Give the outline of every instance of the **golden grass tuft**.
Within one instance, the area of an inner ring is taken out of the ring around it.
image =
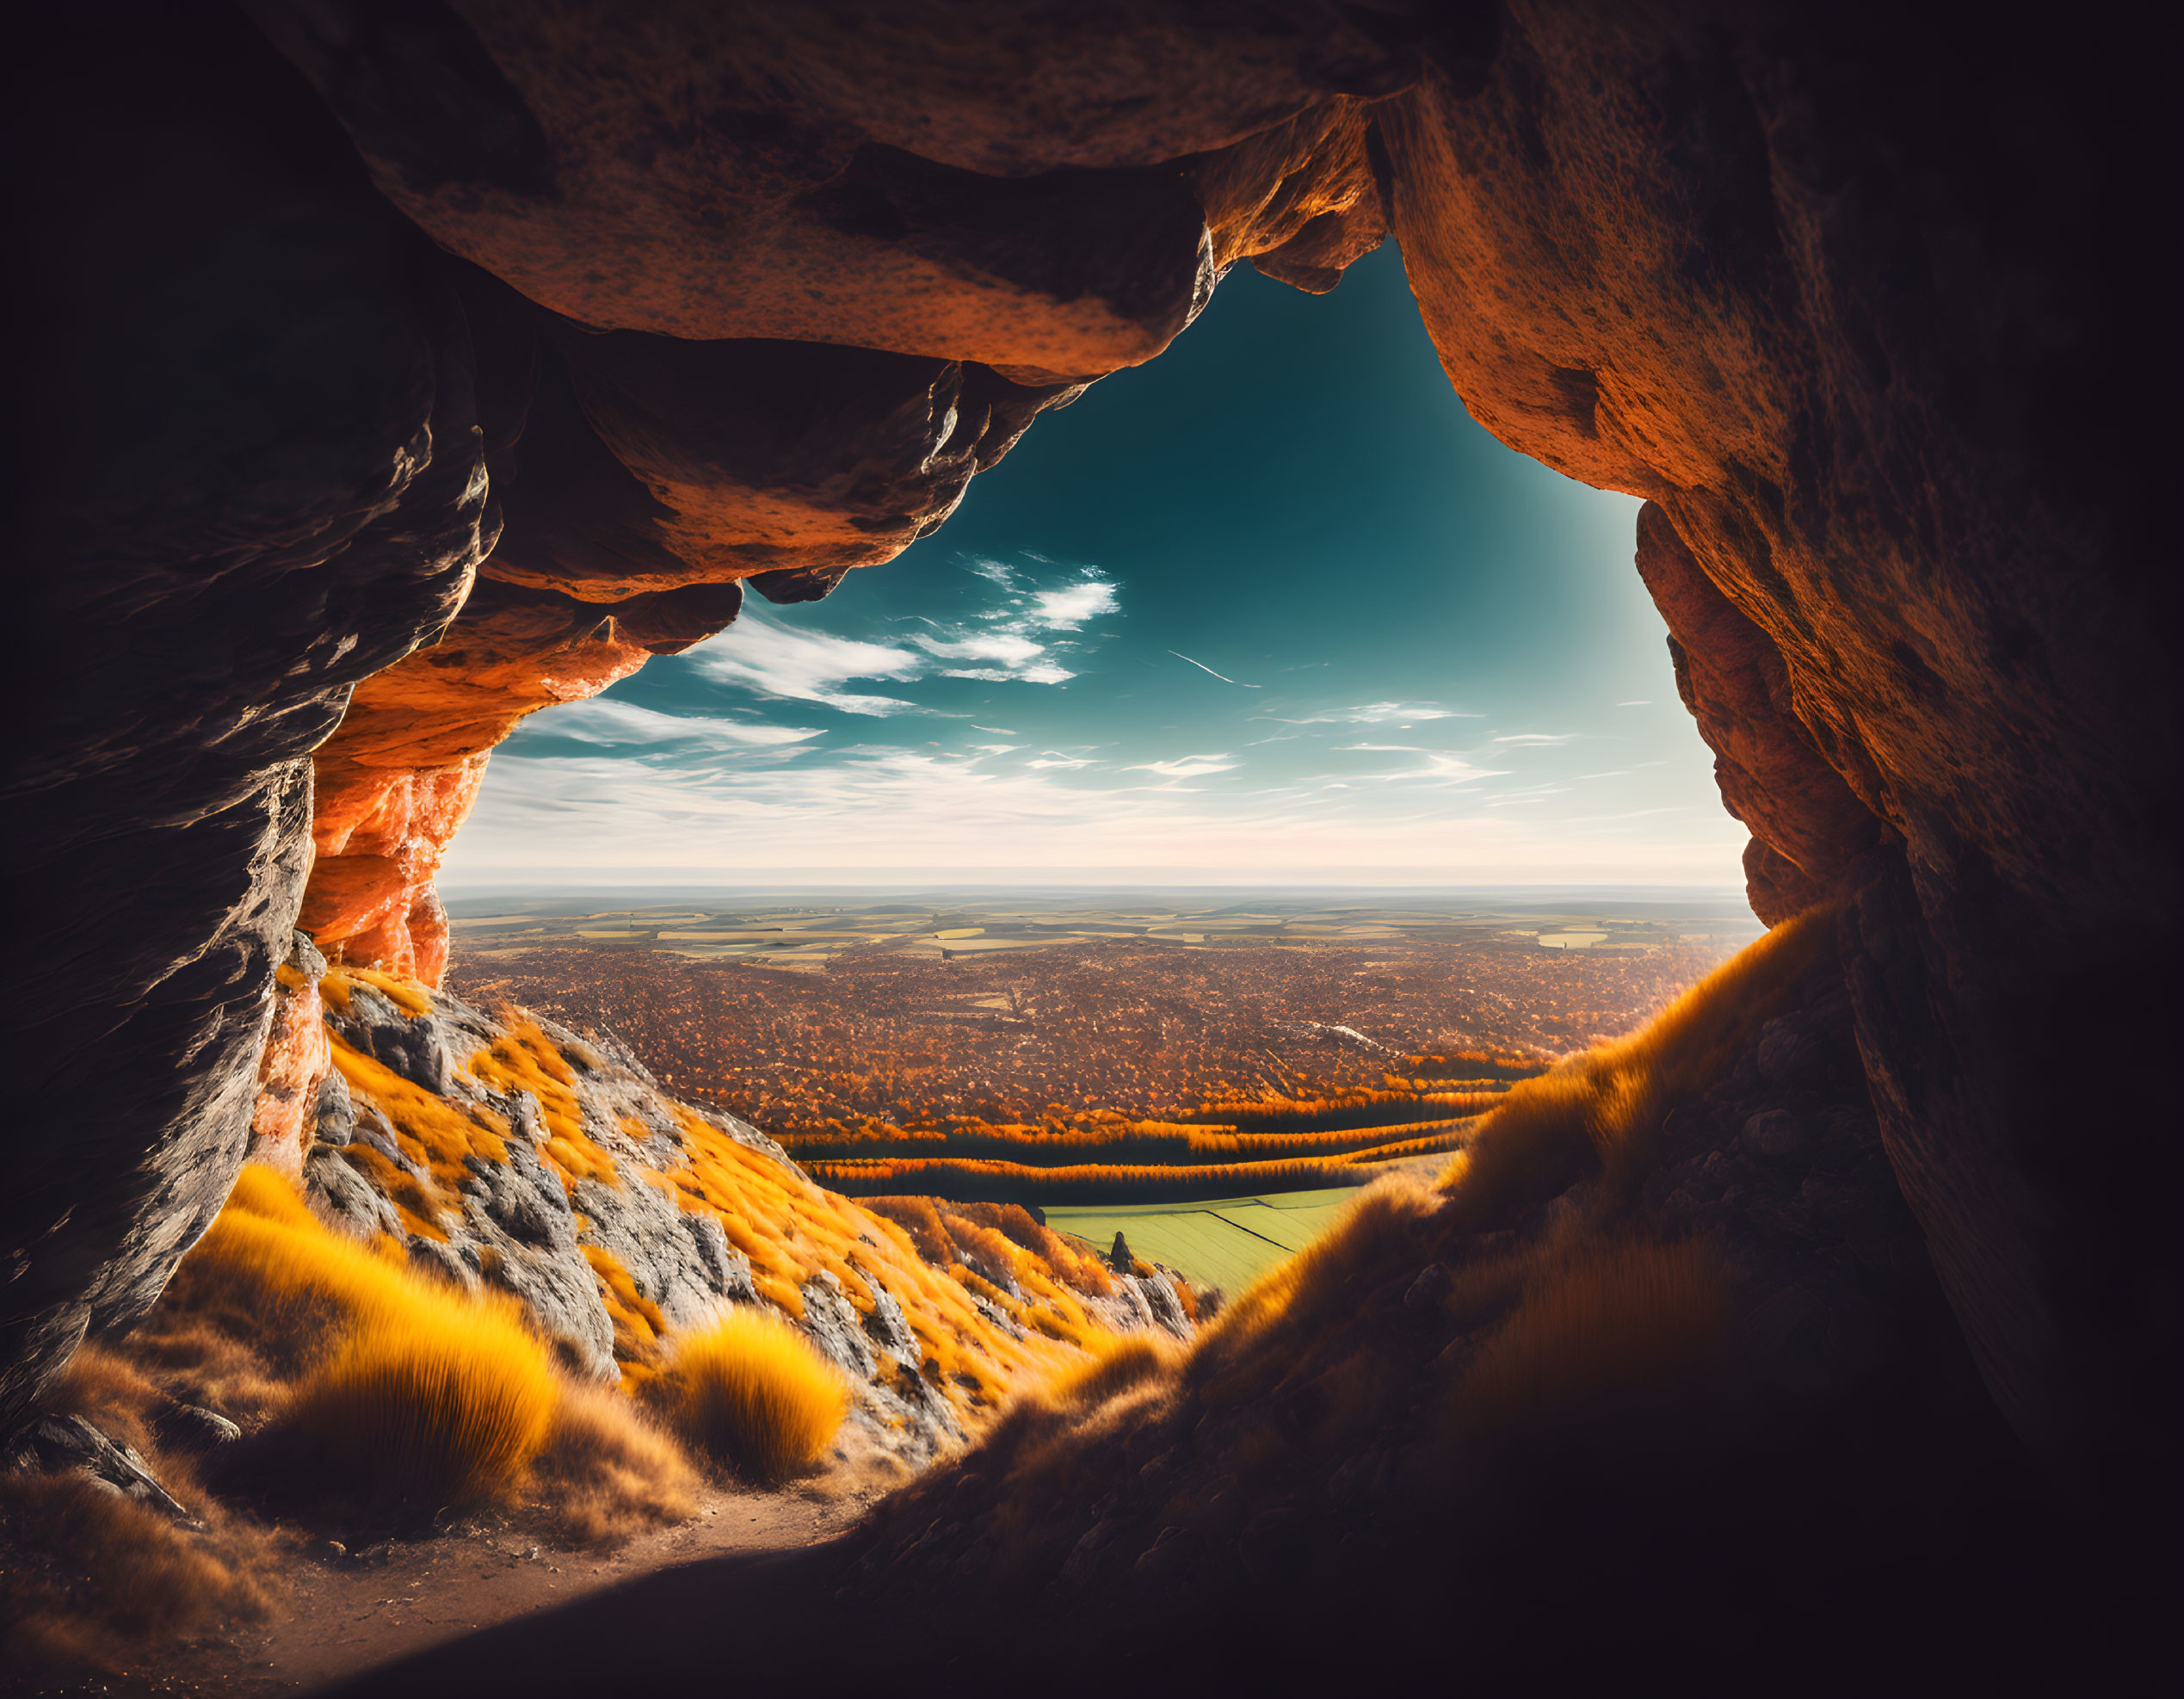
[[[49,1578],[36,1582],[15,1574],[0,1612],[0,1642],[10,1667],[22,1671],[104,1665],[115,1637],[172,1636],[213,1626],[225,1618],[257,1619],[268,1605],[262,1586],[157,1511],[106,1491],[80,1474],[14,1477],[0,1487],[0,1506],[11,1529],[34,1529],[40,1555],[59,1559]]]
[[[256,1164],[245,1168],[229,1203],[179,1271],[180,1297],[194,1311],[221,1311],[267,1341],[301,1380],[274,1415],[266,1436],[269,1449],[310,1470],[326,1472],[351,1495],[420,1509],[506,1495],[543,1443],[559,1389],[543,1344],[527,1328],[513,1300],[468,1294],[412,1271],[392,1249],[373,1249],[324,1226],[283,1177]]]
[[[561,1537],[585,1545],[614,1544],[650,1527],[684,1520],[696,1513],[697,1473],[680,1444],[654,1426],[623,1394],[601,1386],[571,1385],[565,1387],[532,1472],[544,1512]]]
[[[1612,1190],[1622,1195],[1643,1176],[1663,1120],[1677,1103],[1697,1095],[1792,994],[1801,977],[1832,945],[1833,910],[1823,905],[1784,922],[1681,994],[1641,1030],[1571,1059],[1544,1076],[1518,1082],[1478,1125],[1474,1137],[1442,1173],[1441,1186],[1456,1200],[1465,1225],[1473,1225],[1556,1194],[1597,1165],[1606,1172]]]
[[[1086,1410],[1158,1377],[1171,1375],[1183,1359],[1183,1348],[1163,1334],[1139,1331],[1114,1338],[1098,1350],[1090,1362],[1064,1370],[1043,1390],[1046,1399],[1058,1406]]]
[[[739,1307],[709,1327],[681,1337],[668,1366],[641,1391],[678,1432],[718,1460],[756,1480],[776,1482],[811,1467],[824,1452],[847,1414],[850,1391],[842,1376],[793,1327],[764,1312]]]
[[[157,1441],[157,1414],[170,1399],[143,1371],[114,1350],[87,1344],[41,1404],[42,1410],[83,1415],[116,1442],[135,1447],[152,1471],[200,1519],[195,1529],[179,1529],[160,1512],[113,1494],[77,1474],[0,1476],[0,1663],[16,1678],[107,1667],[125,1646],[146,1636],[170,1637],[207,1630],[225,1619],[257,1619],[268,1603],[259,1574],[272,1572],[279,1560],[275,1536],[231,1513],[203,1489],[188,1455],[163,1453]]]
[[[314,1467],[333,1472],[351,1492],[383,1504],[428,1510],[505,1498],[521,1482],[544,1443],[560,1390],[537,1341],[503,1319],[481,1312],[467,1327],[448,1327],[449,1316],[421,1314],[414,1334],[375,1328],[359,1336],[304,1381],[274,1424],[272,1437],[294,1443]]]
[[[932,1199],[922,1195],[884,1195],[861,1200],[861,1208],[895,1223],[907,1233],[920,1257],[936,1267],[946,1268],[955,1259],[955,1246]]]

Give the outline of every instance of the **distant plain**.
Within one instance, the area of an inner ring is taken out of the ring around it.
[[[1627,1029],[1761,930],[1739,892],[1518,888],[1463,891],[821,887],[816,889],[472,892],[452,899],[453,983],[473,998],[503,998],[623,1036],[669,1088],[733,1110],[781,1139],[824,1184],[857,1195],[926,1192],[1036,1205],[1053,1226],[1105,1251],[1120,1230],[1135,1254],[1233,1292],[1310,1239],[1386,1161],[1438,1167],[1487,1103],[1446,1095],[1459,1081],[1483,1090]],[[1299,1162],[1317,1129],[1385,1125],[1386,1141],[1350,1155]],[[1160,1149],[1172,1122],[1243,1137],[1220,1152]]]

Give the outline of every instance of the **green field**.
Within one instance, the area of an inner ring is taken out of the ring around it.
[[[1253,1280],[1325,1231],[1357,1194],[1357,1188],[1345,1188],[1208,1202],[1163,1204],[1062,1207],[1045,1210],[1047,1225],[1106,1252],[1120,1230],[1136,1256],[1177,1270],[1196,1287],[1216,1286],[1232,1297]]]

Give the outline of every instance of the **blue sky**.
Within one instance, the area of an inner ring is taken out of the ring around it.
[[[1094,386],[1071,409],[1044,416],[940,530],[888,565],[854,571],[827,602],[776,609],[753,598],[731,630],[585,702],[536,714],[496,756],[478,806],[447,862],[447,881],[1021,878],[1101,882],[1613,883],[1737,885],[1744,831],[1720,808],[1706,751],[1676,698],[1660,621],[1631,565],[1637,501],[1576,484],[1502,447],[1470,420],[1438,366],[1391,244],[1357,265],[1331,296],[1310,298],[1238,267],[1168,354]]]

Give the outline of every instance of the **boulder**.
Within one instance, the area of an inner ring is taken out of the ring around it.
[[[133,1447],[115,1443],[83,1416],[72,1414],[46,1415],[28,1424],[15,1440],[11,1463],[17,1472],[78,1473],[126,1498],[145,1504],[179,1523],[193,1523],[192,1513],[163,1488]]]

